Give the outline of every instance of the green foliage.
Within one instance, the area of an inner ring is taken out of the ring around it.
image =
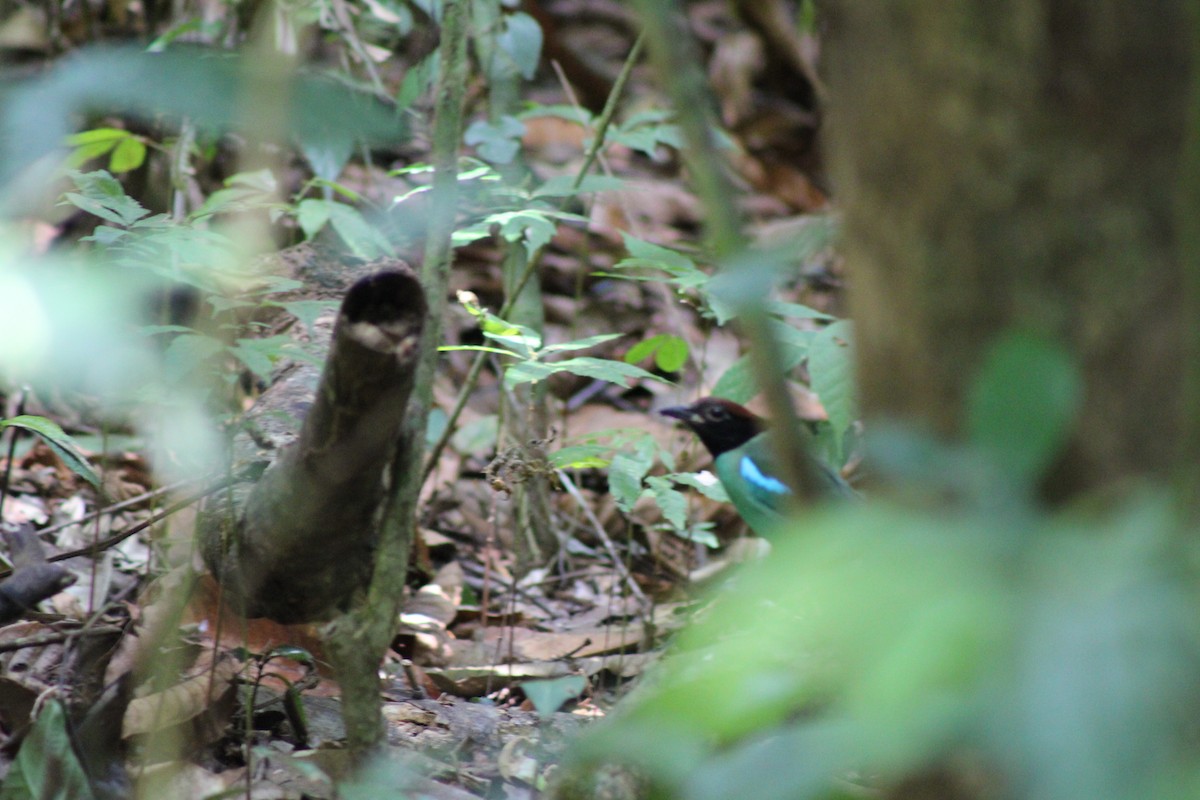
[[[72,744],[66,712],[60,699],[51,698],[41,707],[41,711],[21,746],[0,790],[0,800],[90,800],[96,796],[89,781],[82,762]]]
[[[653,354],[656,367],[661,371],[671,373],[679,371],[686,362],[688,356],[689,348],[687,341],[681,337],[670,334],[661,334],[639,342],[626,353],[625,359],[627,363],[635,364]]]
[[[144,163],[146,152],[146,145],[143,139],[124,130],[112,128],[98,128],[72,135],[67,138],[67,144],[74,148],[67,161],[68,167],[77,168],[90,160],[108,154],[108,169],[113,172],[120,173],[136,169]]]
[[[832,432],[835,457],[831,459],[831,463],[840,464],[845,460],[842,445],[844,437],[857,417],[854,389],[854,365],[852,349],[852,327],[848,321],[842,320],[823,327],[811,340],[808,361],[811,387],[821,400],[827,414],[830,428]]]
[[[967,406],[967,428],[970,441],[995,464],[999,472],[1024,487],[1030,486],[1041,476],[1067,440],[1082,396],[1082,379],[1069,354],[1063,347],[1043,337],[1028,332],[1012,331],[1001,337],[993,344],[972,387]]]
[[[735,320],[743,303],[762,303],[770,315],[770,330],[781,347],[781,372],[788,374],[801,365],[807,366],[809,387],[819,396],[828,416],[827,434],[818,438],[824,460],[838,467],[848,459],[847,439],[857,416],[853,380],[852,326],[848,323],[800,304],[764,300],[765,294],[776,274],[786,272],[781,253],[765,252],[747,257],[749,274],[725,273],[713,276],[699,266],[693,258],[674,250],[624,235],[629,256],[615,263],[613,271],[601,275],[639,281],[660,281],[671,287],[680,298],[693,304],[701,315],[722,326]],[[654,353],[658,369],[669,373],[682,366],[687,356],[687,342],[670,334],[661,334],[638,343],[627,353],[627,361],[634,364]],[[742,356],[716,380],[711,393],[743,404],[760,393],[749,354]],[[798,252],[788,254],[788,263],[802,261],[830,246],[834,233],[834,223],[824,219],[806,227],[797,242]],[[797,327],[793,321],[804,321],[809,327]]]
[[[167,116],[191,120],[205,129],[218,132],[254,123],[242,109],[248,77],[265,78],[252,61],[226,53],[183,47],[151,54],[134,47],[93,47],[80,50],[36,78],[8,87],[0,102],[0,178],[8,179],[17,169],[32,164],[68,138],[77,117],[92,111],[123,111],[147,120]],[[284,131],[302,143],[321,144],[351,140],[372,142],[397,141],[405,132],[394,113],[369,95],[353,92],[329,79],[295,75],[269,96],[283,104]],[[126,152],[121,159],[129,159],[134,153]],[[354,120],[353,126],[344,125],[344,120]]]
[[[100,479],[80,451],[74,440],[56,423],[42,416],[28,415],[21,415],[0,420],[0,429],[11,427],[27,430],[37,435],[55,452],[68,468],[98,489],[102,486]]]
[[[540,62],[543,39],[543,34],[540,26],[534,18],[523,12],[518,11],[503,16],[500,28],[495,34],[496,50],[496,60],[508,59],[525,80],[532,79]],[[494,72],[493,68],[488,70],[490,78]]]
[[[581,675],[567,675],[558,678],[523,682],[519,685],[540,715],[547,716],[556,712],[568,701],[580,695],[587,686],[587,679]]]
[[[311,199],[300,200],[296,208],[296,218],[307,239],[311,240],[327,224],[331,226],[354,255],[370,260],[390,256],[394,251],[394,247],[378,229],[366,221],[357,209],[347,204],[331,200]]]
[[[516,118],[505,115],[498,122],[493,124],[485,120],[479,120],[471,124],[465,132],[464,140],[467,144],[475,147],[481,158],[493,164],[503,165],[511,163],[520,149],[520,141],[525,132],[525,126]]]
[[[623,334],[602,334],[560,344],[544,344],[540,334],[526,327],[507,322],[477,305],[473,297],[463,295],[459,297],[465,309],[479,320],[484,337],[495,343],[495,346],[458,346],[442,347],[443,351],[467,350],[491,353],[513,359],[504,367],[504,381],[510,387],[544,380],[555,373],[564,372],[623,385],[629,380],[664,380],[640,368],[623,362],[583,356],[548,362],[547,358],[562,353],[587,349],[621,337]]]
[[[880,503],[810,516],[778,541],[769,559],[750,565],[727,587],[713,612],[680,636],[679,648],[644,695],[581,747],[579,758],[615,758],[638,765],[682,798],[719,798],[751,785],[757,798],[825,798],[835,796],[834,782],[845,769],[885,782],[967,749],[1016,796],[1112,798],[1179,796],[1155,791],[1181,768],[1191,709],[1178,698],[1189,696],[1195,658],[1200,652],[1200,628],[1194,620],[1195,582],[1176,567],[1187,552],[1167,497],[1133,496],[1115,509],[1079,507],[1046,517],[926,514]]]
[[[606,148],[614,144],[619,144],[651,157],[656,157],[659,146],[665,146],[677,149],[682,145],[678,127],[671,120],[673,115],[667,111],[655,109],[636,112],[625,119],[614,121],[607,130],[604,144]],[[580,125],[589,131],[594,131],[598,126],[599,119],[584,109],[573,106],[536,105],[519,115],[521,120],[550,116]],[[592,140],[585,140],[584,147],[589,149],[593,144]]]

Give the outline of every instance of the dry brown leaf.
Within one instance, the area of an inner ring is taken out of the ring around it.
[[[613,653],[637,647],[645,640],[645,632],[639,624],[632,623],[622,627],[608,626],[564,632],[544,632],[518,628],[488,628],[483,635],[484,642],[501,648],[500,653],[509,654],[521,661],[546,661],[572,657],[582,657]]]
[[[194,675],[165,690],[131,700],[126,712],[123,727],[123,738],[161,731],[193,719],[210,710],[217,701],[234,687],[233,681],[243,665],[225,653],[213,663],[208,650],[204,652],[193,669]]]
[[[501,664],[489,666],[455,667],[428,670],[428,677],[441,691],[461,697],[473,697],[527,680],[554,678],[581,673],[590,677],[604,670],[623,678],[635,677],[660,658],[661,652],[646,653],[628,653],[606,656],[593,656],[566,661],[560,660],[518,664]]]
[[[186,762],[174,761],[149,766],[137,773],[138,796],[145,797],[201,798],[219,795],[243,780],[244,770],[231,770],[218,775],[198,765]],[[251,795],[257,800],[261,795]]]

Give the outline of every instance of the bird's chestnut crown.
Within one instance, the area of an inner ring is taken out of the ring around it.
[[[686,406],[678,406],[662,409],[659,413],[679,420],[697,434],[714,458],[725,452],[738,448],[763,431],[766,427],[764,421],[740,405],[721,398],[707,397]]]

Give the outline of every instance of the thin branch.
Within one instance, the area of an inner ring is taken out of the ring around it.
[[[582,165],[573,182],[572,189],[577,190],[602,151],[608,129],[617,110],[618,102],[642,48],[644,34],[636,40],[627,57],[597,122],[595,135]],[[427,455],[422,474],[421,485],[426,482],[434,470],[442,452],[455,431],[455,425],[476,385],[488,354],[480,352],[475,357],[441,434]],[[497,316],[507,318],[521,292],[535,272],[543,248],[539,248],[529,259],[514,289],[507,298]],[[565,207],[567,197],[560,202],[560,208]]]
[[[131,497],[125,500],[99,508],[78,518],[65,521],[39,530],[38,534],[43,536],[54,533],[75,525],[81,525],[100,517],[118,512],[154,499],[161,496],[178,490],[186,486],[200,482],[201,479],[185,479]]]
[[[62,643],[76,638],[88,636],[98,636],[120,634],[124,632],[123,628],[112,626],[99,626],[75,631],[49,634],[18,639],[0,643],[0,653],[5,653],[23,649]]]
[[[649,603],[648,599],[631,575],[613,542],[578,489],[564,470],[555,469],[557,476],[570,495],[574,498],[613,561],[614,567],[629,587],[631,592],[641,603]]]
[[[49,556],[46,561],[55,562],[81,556],[97,554],[152,526],[192,504],[216,492],[229,487],[243,479],[239,476],[234,476],[219,481],[169,506],[145,520],[129,526],[115,534],[85,547]],[[0,579],[12,574],[13,569],[1,569]]]

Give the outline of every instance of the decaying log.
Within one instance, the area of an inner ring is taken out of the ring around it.
[[[221,586],[225,600],[247,617],[266,617],[285,623],[325,620],[345,609],[370,580],[377,518],[395,442],[412,387],[425,308],[421,286],[404,263],[392,260],[357,266],[301,264],[310,273],[297,276],[326,297],[354,278],[337,314],[319,318],[310,334],[315,346],[330,341],[323,370],[302,361],[287,366],[253,407],[234,443],[234,468],[239,471],[258,462],[266,467],[257,483],[237,485],[211,501],[200,518],[200,551]]]

